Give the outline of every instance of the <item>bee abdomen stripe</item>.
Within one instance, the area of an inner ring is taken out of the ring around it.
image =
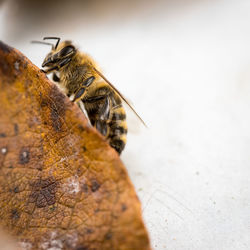
[[[126,118],[126,114],[124,113],[118,113],[114,112],[111,119],[112,121],[121,120],[125,120]]]
[[[112,138],[116,136],[122,135],[123,134],[127,134],[127,128],[119,126],[120,127],[113,128],[115,129],[110,130],[110,138]]]
[[[112,139],[111,139],[110,143],[111,147],[112,147],[120,154],[124,148],[126,143],[127,142],[122,139],[123,138],[116,137]]]
[[[114,121],[121,120],[125,120],[126,118],[126,114],[124,108],[121,106],[116,106],[118,107],[113,107],[112,113],[113,113],[111,120]]]

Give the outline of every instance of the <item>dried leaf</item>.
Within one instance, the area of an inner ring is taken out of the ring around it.
[[[20,246],[25,249],[150,249],[148,236],[141,217],[141,207],[133,187],[117,153],[107,144],[102,136],[93,128],[89,126],[86,119],[75,103],[71,103],[67,97],[62,94],[54,84],[49,81],[43,73],[19,52],[0,42],[0,187],[0,224],[18,239]]]
[[[0,229],[0,249],[3,250],[20,250],[20,248],[18,248],[18,246],[14,239],[8,235],[6,235],[6,233],[1,230],[3,229]]]

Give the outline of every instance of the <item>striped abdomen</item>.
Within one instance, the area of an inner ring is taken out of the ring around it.
[[[111,119],[108,125],[110,129],[109,130],[108,138],[110,143],[111,147],[115,148],[118,153],[120,154],[124,148],[126,143],[127,125],[126,120],[126,116],[125,111],[121,104],[118,106],[114,106],[112,110],[111,109],[112,116],[111,114]]]
[[[89,117],[91,124],[104,136],[105,136],[111,147],[112,147],[120,154],[123,150],[125,146],[126,142],[127,127],[126,120],[126,114],[124,109],[120,98],[110,87],[103,83],[101,83],[96,86],[95,91],[91,92],[83,101],[84,105]]]

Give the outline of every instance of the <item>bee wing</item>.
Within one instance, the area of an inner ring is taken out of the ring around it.
[[[116,88],[113,84],[106,79],[104,75],[95,68],[94,69],[98,75],[102,77],[111,87],[120,97],[128,106],[134,113],[142,123],[146,128],[147,126],[143,120],[137,113],[134,109],[125,98]]]

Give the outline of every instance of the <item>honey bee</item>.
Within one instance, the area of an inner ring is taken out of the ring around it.
[[[96,62],[88,55],[80,51],[68,40],[61,42],[59,37],[44,37],[43,40],[54,39],[58,41],[54,44],[42,41],[32,41],[32,43],[39,43],[53,46],[51,50],[45,58],[42,64],[43,70],[46,74],[53,73],[52,78],[61,88],[68,97],[73,97],[73,102],[77,102],[80,107],[83,105],[92,126],[94,126],[106,139],[112,148],[113,147],[120,155],[123,150],[126,143],[127,127],[125,110],[122,104],[122,100],[127,104],[141,121],[145,125],[143,121],[128,102],[122,95],[104,76],[100,71]]]

